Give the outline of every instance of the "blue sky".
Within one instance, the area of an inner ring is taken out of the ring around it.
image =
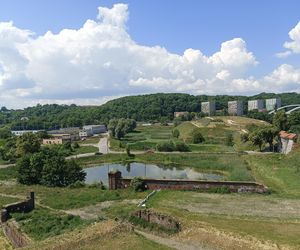
[[[297,24],[300,20],[300,1],[292,0],[279,1],[261,0],[242,1],[234,0],[220,1],[215,0],[191,1],[153,0],[149,1],[141,0],[134,1],[122,1],[122,3],[127,4],[129,16],[125,29],[132,41],[140,45],[148,47],[157,46],[164,48],[171,54],[183,55],[184,51],[190,48],[201,51],[204,55],[208,57],[219,51],[222,43],[237,38],[243,39],[247,51],[253,53],[256,61],[256,66],[247,68],[247,75],[238,75],[238,79],[246,79],[250,78],[261,79],[282,65],[290,65],[297,71],[300,66],[300,57],[298,52],[292,51],[289,56],[282,58],[276,57],[277,53],[286,51],[282,44],[291,40],[288,34]],[[45,1],[29,0],[25,1],[9,0],[2,0],[0,7],[0,22],[13,21],[13,25],[21,30],[30,30],[36,34],[30,37],[34,39],[43,35],[49,30],[56,34],[65,28],[79,30],[88,19],[96,20],[99,6],[110,8],[121,1],[81,0],[53,0]],[[148,87],[142,89],[126,90],[120,93],[116,91],[111,94],[117,96],[127,94],[159,91],[161,89]],[[295,90],[290,86],[296,86],[297,82],[288,84],[286,91]],[[151,77],[161,78],[161,74],[151,74]],[[36,81],[34,77],[30,77],[30,81]],[[250,90],[243,94],[253,94]],[[108,97],[111,93],[105,93],[104,96]],[[280,87],[278,91],[286,90]],[[51,84],[60,84],[54,82]],[[120,79],[124,79],[123,75]]]

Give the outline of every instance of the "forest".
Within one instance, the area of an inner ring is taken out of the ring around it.
[[[38,105],[18,110],[9,109],[2,107],[0,111],[0,126],[18,130],[31,129],[57,129],[63,127],[78,127],[88,124],[102,123],[107,124],[111,118],[128,118],[143,122],[160,121],[163,119],[172,120],[174,111],[186,111],[200,113],[200,103],[203,101],[216,100],[216,107],[220,114],[226,114],[227,108],[227,102],[233,100],[243,100],[245,103],[245,112],[247,109],[247,101],[250,100],[280,97],[283,105],[294,104],[300,103],[300,94],[296,93],[283,93],[279,94],[269,93],[263,93],[252,96],[239,96],[219,95],[215,96],[201,95],[196,96],[187,94],[173,93],[164,94],[164,93],[132,96],[128,96],[112,100],[100,106],[78,106],[74,104],[70,105],[62,105],[54,104]]]

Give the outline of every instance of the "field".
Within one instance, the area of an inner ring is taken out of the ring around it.
[[[145,234],[137,233],[142,227],[135,225],[137,231],[131,231],[132,225],[128,224],[127,220],[132,212],[138,210],[137,205],[149,192],[135,192],[131,189],[121,190],[102,190],[96,185],[73,188],[52,188],[41,186],[24,186],[16,183],[16,167],[0,169],[0,206],[23,199],[29,191],[35,191],[37,209],[27,214],[12,214],[14,218],[25,232],[34,240],[34,244],[27,249],[98,249],[100,244],[102,249],[169,249],[175,246],[179,249],[237,249],[299,249],[300,215],[300,148],[288,155],[272,154],[247,155],[238,151],[251,149],[251,145],[240,143],[240,134],[246,129],[246,125],[252,123],[263,125],[268,125],[258,120],[236,117],[217,117],[214,121],[208,118],[204,118],[197,121],[181,123],[177,128],[180,132],[179,140],[189,142],[190,132],[196,128],[200,129],[206,140],[204,144],[188,144],[193,151],[184,153],[134,152],[155,147],[156,143],[171,140],[173,127],[157,125],[149,127],[138,127],[137,131],[128,134],[124,140],[110,140],[111,147],[115,150],[124,150],[121,143],[129,143],[134,154],[131,156],[121,152],[75,159],[82,167],[99,165],[110,162],[142,162],[181,168],[191,167],[197,171],[223,174],[225,180],[256,181],[265,185],[270,189],[270,194],[223,194],[186,191],[159,191],[146,204],[147,208],[173,217],[181,223],[182,229],[179,233],[169,234],[156,228],[143,229]],[[224,142],[228,132],[234,135],[235,147],[225,146]],[[0,248],[10,249],[0,233]],[[91,146],[81,146],[82,149]]]
[[[253,119],[247,118],[224,116],[213,118],[202,118],[198,120],[189,122],[184,122],[175,128],[172,126],[164,126],[157,124],[149,126],[138,126],[135,131],[128,133],[125,137],[120,140],[114,138],[110,138],[110,149],[116,151],[124,151],[125,145],[129,144],[131,150],[138,151],[155,150],[157,144],[161,142],[166,142],[171,140],[175,141],[185,141],[193,152],[229,152],[245,150],[253,150],[258,149],[247,143],[242,143],[240,139],[240,134],[245,133],[247,125],[252,124],[260,126],[267,126],[268,123]],[[205,142],[200,144],[191,144],[191,132],[195,129],[199,129],[205,139]],[[235,143],[234,147],[226,145],[226,137],[231,134],[234,136]],[[179,139],[172,137],[172,130],[177,129],[180,133]]]

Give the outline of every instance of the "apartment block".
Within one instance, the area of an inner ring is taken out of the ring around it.
[[[241,101],[229,101],[228,104],[228,114],[231,115],[242,116],[243,114],[243,102]]]
[[[216,106],[215,101],[209,101],[207,102],[201,102],[201,112],[206,113],[204,114],[214,115],[216,111]]]

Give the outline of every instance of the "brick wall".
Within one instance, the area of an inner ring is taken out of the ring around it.
[[[263,193],[267,192],[267,188],[263,185],[253,182],[243,182],[221,181],[208,181],[186,180],[162,179],[143,179],[145,185],[147,189],[154,190],[160,189],[183,190],[195,190],[208,191],[212,189],[223,188],[227,188],[231,192],[238,192],[243,193],[247,192],[256,193]],[[109,178],[109,189],[118,189],[125,188],[129,187],[131,182],[132,178],[122,178],[120,170],[115,172],[111,172],[108,174]]]

